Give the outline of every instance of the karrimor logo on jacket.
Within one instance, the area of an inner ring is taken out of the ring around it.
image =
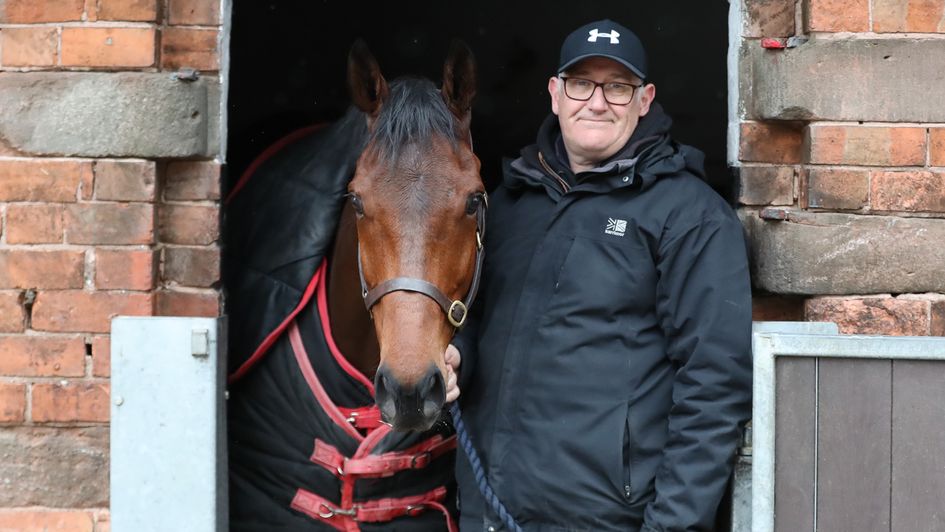
[[[608,218],[607,225],[605,230],[605,234],[623,237],[626,231],[627,221],[620,219]]]

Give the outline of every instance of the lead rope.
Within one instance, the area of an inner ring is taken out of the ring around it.
[[[458,401],[450,405],[450,411],[457,434],[458,439],[467,457],[476,480],[480,493],[507,528],[513,532],[523,532],[522,528],[517,524],[507,509],[495,494],[488,482],[479,457],[472,443],[462,418]]]

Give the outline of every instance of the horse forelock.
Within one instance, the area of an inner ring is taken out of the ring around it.
[[[455,151],[458,145],[458,121],[447,107],[439,90],[431,81],[421,78],[404,77],[393,81],[390,85],[389,97],[385,101],[380,113],[376,119],[370,137],[368,147],[381,161],[396,163],[406,147],[417,146],[425,149],[432,147],[432,142],[435,137],[441,137],[449,141]]]

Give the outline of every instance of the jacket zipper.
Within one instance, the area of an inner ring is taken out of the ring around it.
[[[567,193],[570,189],[570,187],[565,180],[561,178],[559,174],[552,169],[545,160],[542,153],[538,152],[538,158],[540,163],[544,169],[554,177],[562,189],[563,193]]]
[[[629,412],[625,421],[623,466],[623,484],[624,495],[627,500],[631,500],[632,489],[631,482],[631,437],[629,416]]]

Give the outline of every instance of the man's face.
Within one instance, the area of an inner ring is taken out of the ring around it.
[[[617,153],[628,141],[639,121],[640,117],[645,116],[655,95],[655,87],[651,84],[636,89],[630,104],[616,105],[608,103],[604,97],[602,87],[597,87],[588,101],[580,101],[569,98],[564,91],[564,81],[559,77],[551,77],[548,87],[552,103],[552,110],[558,117],[564,141],[572,166],[592,166]],[[563,76],[588,79],[599,83],[616,82],[639,85],[641,80],[618,62],[602,57],[591,57],[580,62],[565,72]]]

